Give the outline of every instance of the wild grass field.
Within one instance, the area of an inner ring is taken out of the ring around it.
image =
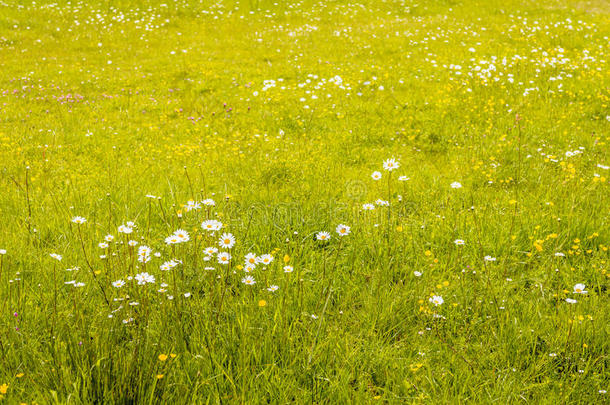
[[[535,0],[220,1],[154,0],[28,1],[0,0],[0,403],[14,404],[419,403],[609,403],[610,380],[609,249],[610,243],[610,4],[605,1]]]

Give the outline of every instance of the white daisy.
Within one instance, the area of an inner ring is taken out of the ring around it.
[[[208,247],[204,249],[204,253],[208,255],[209,256],[211,256],[217,253],[218,252],[218,248],[214,247]]]
[[[84,217],[76,216],[72,218],[71,222],[78,224],[82,224],[86,222],[86,219]]]
[[[241,279],[242,283],[243,283],[247,285],[253,285],[256,283],[255,279],[251,276],[248,275]]]
[[[221,236],[218,243],[220,247],[227,249],[231,249],[234,245],[235,244],[235,240],[234,236],[230,233],[225,233],[221,235]]]
[[[349,226],[343,224],[339,224],[336,229],[336,231],[339,235],[340,236],[344,236],[349,235],[351,231]]]
[[[331,237],[330,233],[329,233],[325,231],[321,231],[316,234],[316,239],[320,241],[326,241],[330,239]]]
[[[384,170],[389,171],[395,170],[396,169],[400,166],[398,162],[397,162],[395,158],[390,158],[392,159],[388,159],[383,162],[383,166]]]
[[[180,242],[180,239],[175,235],[171,235],[165,238],[165,243],[169,245],[174,244],[176,244]]]
[[[168,271],[175,267],[179,264],[179,262],[174,260],[170,260],[165,262],[160,266],[160,270],[164,271]]]
[[[150,256],[152,252],[152,249],[147,246],[143,245],[139,247],[138,252],[138,261],[144,263],[146,263],[150,261]]]
[[[577,303],[577,300],[569,298],[566,298],[565,301],[570,304],[573,304]]]
[[[218,262],[221,264],[229,264],[231,257],[230,253],[226,252],[220,252],[217,257]]]
[[[130,234],[133,232],[133,228],[125,225],[121,225],[118,227],[118,231],[119,233]]]
[[[188,212],[192,210],[197,210],[201,209],[201,205],[200,203],[190,199],[184,207],[185,211]]]
[[[138,283],[138,285],[144,285],[148,283],[155,283],[155,277],[147,272],[142,272],[144,273],[139,273],[134,276],[135,279]]]
[[[63,260],[62,259],[62,256],[58,254],[54,253],[51,253],[50,256],[51,257],[59,261]]]
[[[438,306],[444,303],[444,301],[442,297],[437,295],[433,295],[433,296],[429,298],[429,301],[436,306]]]
[[[257,259],[258,262],[261,263],[266,266],[267,265],[269,265],[274,259],[272,255],[268,254],[264,254]]]
[[[256,254],[252,253],[248,253],[245,257],[245,261],[246,265],[249,265],[256,266],[257,262],[257,258]]]
[[[182,229],[179,229],[174,232],[174,235],[178,237],[179,241],[178,243],[187,242],[190,240],[190,236],[189,236],[188,232]]]
[[[120,288],[124,286],[126,284],[124,280],[123,280],[120,279],[113,282],[112,281],[112,285],[116,288]]]
[[[220,221],[214,220],[207,220],[203,222],[202,222],[201,226],[204,230],[212,232],[217,231],[221,229],[223,225]]]
[[[581,294],[587,294],[587,291],[585,291],[585,285],[581,283],[577,283],[579,284],[574,285],[573,290],[574,288],[574,293]]]

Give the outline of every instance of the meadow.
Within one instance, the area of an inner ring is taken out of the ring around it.
[[[0,1],[0,404],[398,403],[609,403],[610,382],[610,261],[610,4],[604,0],[382,0],[190,1],[184,0]]]

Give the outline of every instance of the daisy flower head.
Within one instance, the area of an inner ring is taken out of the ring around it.
[[[278,290],[280,288],[276,285],[271,285],[266,289],[270,292],[274,292]]]
[[[255,279],[251,276],[247,275],[249,276],[246,276],[241,280],[243,284],[249,285],[253,285],[256,283]]]
[[[392,158],[388,159],[383,162],[383,166],[384,170],[389,171],[395,170],[395,169],[399,168],[400,164],[397,162],[395,158]]]
[[[248,253],[245,257],[245,264],[248,265],[256,266],[256,265],[258,261],[256,254],[252,253]]]
[[[230,233],[225,233],[221,235],[221,236],[218,243],[220,247],[228,249],[231,249],[234,245],[236,241],[235,242],[235,237]]]
[[[210,232],[214,232],[219,230],[221,229],[223,225],[220,221],[216,220],[207,220],[202,222],[201,227],[205,230]]]
[[[410,178],[406,176],[402,175],[403,176],[399,176],[398,179],[400,181],[406,181],[410,180]]]
[[[316,239],[319,241],[326,241],[330,240],[331,236],[329,232],[323,231],[316,233]]]
[[[105,236],[104,239],[106,242],[110,242],[114,240],[114,236],[110,234],[109,234]]]
[[[247,273],[249,273],[255,270],[255,265],[248,263],[244,265],[244,271]]]
[[[175,267],[179,264],[177,261],[173,260],[170,260],[165,262],[160,266],[160,270],[164,271],[168,271]]]
[[[462,188],[462,187],[461,183],[457,182],[454,182],[450,184],[451,188],[456,189]]]
[[[203,205],[210,206],[215,206],[215,201],[212,199],[207,198],[209,199],[205,199],[201,202]]]
[[[179,237],[175,235],[171,235],[165,238],[165,243],[169,245],[176,244],[180,242]]]
[[[454,241],[455,245],[460,246],[461,246],[465,245],[465,241],[460,239],[457,239]]]
[[[226,252],[220,252],[217,257],[218,263],[223,264],[229,264],[231,257],[230,253]]]
[[[488,255],[484,257],[484,261],[489,262],[495,262],[496,260],[496,258]]]
[[[62,256],[58,254],[54,253],[52,253],[51,252],[50,257],[59,261],[63,260],[62,259]]]
[[[267,265],[269,265],[274,259],[272,255],[270,254],[264,254],[258,258],[258,262],[261,263],[266,266]]]
[[[339,234],[339,236],[345,236],[349,235],[351,231],[349,226],[343,224],[339,224],[336,229],[337,234]]]
[[[5,255],[7,252],[5,249],[0,249],[0,255]]]
[[[201,209],[201,205],[200,203],[190,199],[184,207],[185,211],[188,212],[192,210],[197,210]]]
[[[587,294],[587,291],[585,291],[585,284],[579,283],[575,285],[574,285],[573,289],[575,294]]]
[[[150,256],[152,252],[152,249],[147,246],[143,245],[138,248],[138,261],[144,263],[148,263],[146,262],[150,261]]]
[[[211,256],[217,253],[218,252],[218,248],[214,247],[208,247],[204,249],[204,253],[209,256]]]
[[[442,305],[444,302],[443,298],[442,297],[437,295],[433,295],[433,296],[429,298],[429,301],[436,306]]]
[[[120,225],[118,228],[118,232],[121,233],[126,234],[130,234],[133,232],[133,228],[125,225]]]
[[[125,285],[125,281],[120,279],[113,282],[112,283],[113,287],[118,288],[120,288],[124,286]]]
[[[136,280],[138,285],[144,285],[148,283],[155,283],[155,277],[147,272],[142,272],[144,273],[139,273],[134,276],[135,280]]]
[[[375,208],[374,204],[368,203],[366,203],[362,205],[362,209],[366,211],[370,211],[375,209]]]
[[[178,243],[187,242],[190,240],[190,236],[189,236],[188,232],[182,229],[179,229],[174,232],[174,235],[178,237],[179,241]]]
[[[294,271],[293,266],[288,265],[283,267],[284,273],[290,273]]]
[[[107,247],[109,246],[107,242],[102,242],[98,244],[99,249],[100,248],[103,249],[109,248]]]
[[[75,223],[76,224],[83,224],[87,221],[86,220],[84,217],[78,216],[76,216],[72,218],[71,222]]]
[[[565,301],[570,304],[573,304],[577,303],[577,300],[569,298],[566,298]]]
[[[377,171],[376,171],[371,174],[372,179],[376,181],[381,179],[382,177],[382,176],[381,172]]]

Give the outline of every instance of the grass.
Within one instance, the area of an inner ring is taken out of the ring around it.
[[[604,403],[610,378],[608,302],[610,70],[608,66],[610,11],[604,1],[389,1],[188,2],[184,1],[0,2],[0,247],[0,403],[98,403]],[[245,256],[249,253],[274,257],[246,274]],[[222,222],[224,228],[211,233],[200,226],[210,218]],[[237,242],[230,249],[219,246],[221,233],[233,234]],[[218,253],[204,253],[209,246],[231,254],[228,264],[220,263]],[[187,232],[190,240],[166,241],[177,229]],[[383,163],[394,157],[398,169],[384,170]],[[346,237],[335,232],[340,224],[351,227]],[[210,198],[215,205],[187,206]],[[329,231],[330,240],[317,240],[320,231]]]

